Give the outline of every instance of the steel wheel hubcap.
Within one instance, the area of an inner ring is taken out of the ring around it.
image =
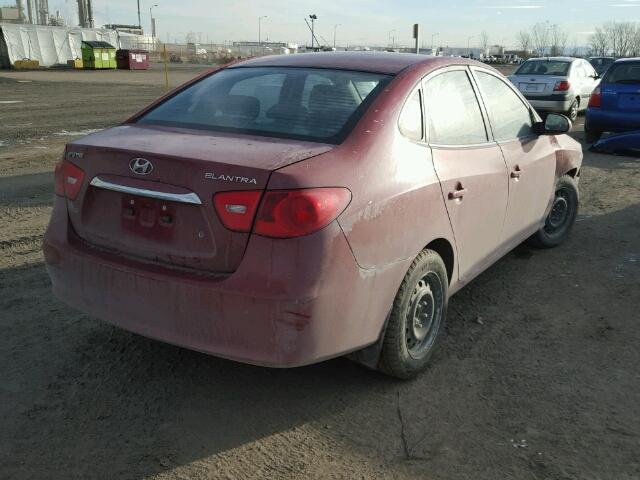
[[[568,201],[566,197],[566,192],[561,190],[557,192],[550,212],[547,219],[546,226],[547,233],[553,233],[563,227],[568,218],[570,209]]]
[[[429,272],[417,282],[410,299],[406,317],[405,329],[406,345],[409,352],[414,357],[419,356],[429,350],[435,339],[441,318],[443,298],[442,289],[439,278],[435,273]]]

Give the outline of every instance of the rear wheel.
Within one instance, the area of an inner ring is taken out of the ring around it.
[[[566,115],[573,123],[577,119],[579,110],[579,101],[578,99],[574,99],[566,114]]]
[[[565,175],[559,179],[556,185],[555,195],[551,210],[548,214],[544,225],[532,236],[526,241],[530,245],[539,248],[551,248],[559,245],[565,241],[569,234],[575,221],[577,215],[579,202],[578,197],[578,190],[575,182],[572,177]]]
[[[415,259],[405,277],[396,296],[385,334],[379,366],[380,370],[389,375],[399,378],[406,379],[414,377],[426,366],[434,350],[446,318],[448,279],[445,266],[440,256],[432,250],[424,250]]]
[[[590,129],[585,126],[585,141],[588,143],[594,143],[598,141],[602,135],[603,133],[602,131],[594,130]]]

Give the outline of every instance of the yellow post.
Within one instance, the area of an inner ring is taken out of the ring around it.
[[[164,44],[163,47],[164,66],[165,80],[165,87],[167,91],[169,90],[168,69],[168,60],[167,55],[166,44]]]

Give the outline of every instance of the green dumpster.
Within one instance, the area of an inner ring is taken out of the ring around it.
[[[83,64],[83,68],[88,69],[117,69],[116,56],[116,48],[104,41],[83,41],[81,47]]]

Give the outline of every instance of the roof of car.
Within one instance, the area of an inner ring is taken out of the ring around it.
[[[640,62],[640,57],[635,57],[631,58],[626,58],[618,59],[614,62],[617,63],[638,62]]]
[[[558,56],[554,57],[549,57],[533,58],[529,60],[531,61],[557,61],[572,62],[579,59],[574,57],[569,57]]]
[[[324,68],[342,69],[389,74],[396,74],[413,65],[421,63],[426,64],[433,62],[441,63],[443,58],[431,56],[405,53],[383,52],[319,52],[315,53],[308,53],[288,55],[276,55],[259,57],[235,64],[231,67],[254,67],[258,66],[271,67],[301,67]],[[460,63],[460,59],[452,59],[450,63]]]

